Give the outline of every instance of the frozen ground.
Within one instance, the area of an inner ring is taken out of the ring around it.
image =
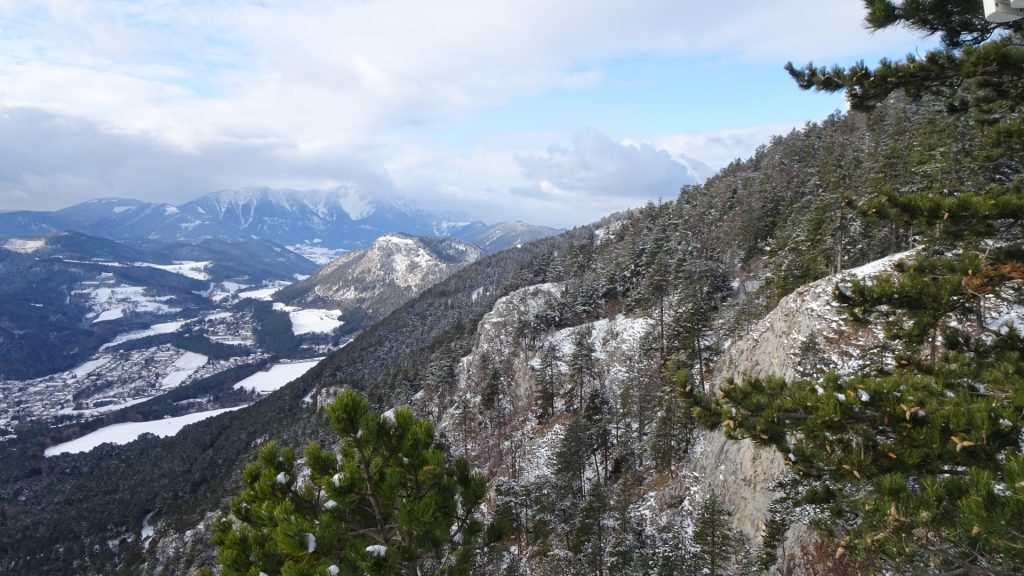
[[[67,453],[75,453],[86,452],[105,443],[120,444],[126,444],[136,439],[144,433],[150,433],[162,437],[172,436],[176,434],[187,425],[230,411],[236,410],[243,407],[238,407],[199,412],[183,416],[153,421],[122,423],[101,428],[80,438],[47,448],[44,453],[46,457]]]
[[[108,343],[103,345],[100,350],[119,345],[125,342],[150,336],[172,333],[181,328],[187,321],[179,321],[156,324],[147,329],[134,331],[118,335],[115,339]]]
[[[12,238],[7,240],[3,247],[11,251],[22,253],[31,253],[45,247],[46,243],[44,239],[26,239]]]
[[[339,318],[341,310],[309,309],[304,309],[279,303],[274,303],[274,309],[287,312],[291,320],[293,334],[298,335],[310,333],[329,333],[343,324]]]
[[[109,286],[96,283],[87,282],[80,285],[84,288],[75,291],[75,293],[85,295],[93,311],[85,316],[94,323],[104,321],[112,320],[123,317],[126,313],[133,312],[163,314],[179,312],[180,308],[168,306],[165,302],[174,299],[169,296],[150,296],[146,294],[146,289],[138,286],[124,285]]]
[[[160,387],[165,389],[177,387],[190,377],[194,372],[208,363],[208,357],[204,355],[192,352],[186,352],[174,362],[171,367],[171,372],[161,380]]]
[[[291,283],[280,281],[278,281],[256,289],[239,292],[238,291],[237,296],[242,299],[247,298],[270,301],[272,298],[273,294],[283,287],[287,286]]]
[[[234,385],[234,389],[247,389],[264,394],[272,392],[282,387],[306,373],[324,358],[318,358],[312,360],[300,362],[275,364],[269,370],[259,372]]]
[[[112,358],[109,356],[101,356],[101,357],[88,361],[70,371],[70,376],[75,380],[83,378],[110,362]]]
[[[304,257],[318,265],[322,266],[343,255],[349,251],[342,249],[332,249],[319,245],[319,240],[315,240],[311,243],[309,242],[302,244],[287,246],[290,250]]]
[[[199,262],[197,261],[177,261],[173,264],[167,265],[163,265],[148,263],[136,263],[135,265],[155,268],[199,280],[208,280],[210,277],[206,270],[212,263],[208,261]]]

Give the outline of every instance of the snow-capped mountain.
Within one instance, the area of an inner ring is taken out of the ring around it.
[[[138,200],[119,198],[102,198],[88,201],[59,210],[52,214],[64,225],[71,228],[86,227],[94,223],[113,218],[122,213],[139,207],[147,203]]]
[[[355,248],[365,246],[382,234],[398,231],[417,234],[430,234],[440,218],[428,212],[393,201],[372,196],[356,189],[342,187],[329,190],[277,190],[268,188],[218,191],[178,206],[151,204],[142,204],[93,224],[90,228],[119,238],[162,240],[190,240],[204,238],[235,240],[257,237],[288,245],[294,245],[314,241],[331,248]]]
[[[543,226],[533,225],[518,221],[498,223],[492,226],[487,226],[471,234],[460,232],[453,235],[458,238],[474,244],[490,254],[516,246],[558,234],[558,230]]]
[[[123,199],[94,200],[53,212],[18,212],[0,213],[0,237],[48,234],[60,230],[73,230],[118,240],[147,241],[191,241],[210,238],[228,241],[238,241],[258,238],[290,246],[312,246],[324,251],[349,250],[368,246],[381,235],[398,232],[418,236],[449,236],[479,245],[490,253],[527,241],[555,234],[557,230],[520,223],[488,225],[478,221],[461,221],[448,215],[437,214],[398,199],[375,195],[353,187],[340,187],[328,190],[303,190],[262,188],[218,191],[177,206]]]
[[[275,295],[275,299],[287,303],[336,308],[344,312],[359,309],[369,321],[384,317],[399,306],[460,268],[480,258],[484,252],[476,246],[450,238],[432,237],[416,237],[400,234],[388,234],[380,237],[368,248],[351,252],[327,264],[311,277],[283,289]]]

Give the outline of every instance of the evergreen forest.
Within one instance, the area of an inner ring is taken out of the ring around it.
[[[195,424],[176,436],[48,459],[41,452],[68,432],[36,429],[0,446],[0,572],[16,574],[425,574],[566,575],[885,574],[1024,574],[1024,342],[1018,320],[1024,305],[1024,38],[1019,24],[988,24],[975,0],[867,1],[869,27],[908,26],[938,39],[935,51],[866,67],[786,66],[800,88],[846,93],[851,108],[781,136],[677,195],[552,237],[494,254],[465,267],[370,327],[303,377],[247,408]],[[795,332],[802,308],[821,286],[835,323],[875,335],[872,343],[849,354],[818,324],[777,359],[750,359],[791,367],[776,374],[738,370],[737,349],[754,346],[773,328]],[[259,337],[284,351],[292,345],[265,306]],[[151,542],[137,538],[144,522],[159,525]],[[762,477],[727,476],[742,467],[766,471]],[[892,255],[882,273],[865,273],[879,260]]]

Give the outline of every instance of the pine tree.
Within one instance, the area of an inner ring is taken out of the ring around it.
[[[554,522],[553,529],[563,533],[565,540],[565,549],[579,553],[574,535],[581,522],[580,511],[586,501],[587,491],[586,473],[588,461],[593,451],[585,422],[578,418],[568,423],[563,437],[551,459],[552,473],[550,485],[546,491],[551,499],[549,505]]]
[[[784,500],[776,499],[769,505],[769,515],[762,530],[760,547],[756,556],[756,565],[762,571],[767,572],[777,563],[779,548],[784,542],[791,521],[790,516],[791,512],[790,507]]]
[[[787,63],[787,69],[801,88],[832,92],[844,90],[853,109],[871,110],[895,91],[903,91],[912,97],[937,96],[952,113],[971,112],[990,140],[989,160],[1002,159],[992,167],[1016,173],[1024,151],[1024,125],[1019,118],[1024,105],[1024,38],[1020,21],[996,25],[985,20],[981,6],[971,0],[866,0],[868,27],[877,30],[900,25],[941,38],[942,47],[928,52],[923,58],[911,54],[901,61],[884,60],[873,70],[862,62],[848,68],[836,67],[828,69],[810,64],[802,71]],[[1011,181],[976,190],[952,168],[963,155],[950,148],[936,165],[948,171],[949,177],[923,176],[925,180],[941,182],[939,186],[908,193],[890,188],[864,205],[864,211],[907,226],[913,225],[926,232],[932,244],[940,245],[995,237],[1009,226],[1019,229],[1024,211],[1024,181],[1019,176]]]
[[[659,542],[655,575],[660,576],[697,576],[703,574],[700,560],[681,527],[673,525],[671,531],[658,537]]]
[[[482,355],[481,364],[481,376],[482,380],[481,389],[481,408],[488,412],[496,412],[500,407],[503,385],[503,372],[501,364],[493,359],[490,355],[486,353]]]
[[[551,344],[547,344],[542,349],[539,355],[537,368],[534,372],[534,414],[538,421],[542,422],[554,416],[557,383],[560,372],[558,366],[557,349]]]
[[[602,576],[606,574],[607,550],[609,536],[605,526],[605,516],[608,512],[609,504],[606,489],[600,485],[595,485],[588,494],[580,513],[574,536],[574,550],[581,558],[584,569],[579,572],[588,575]]]
[[[981,320],[984,295],[1002,292],[1021,272],[1024,181],[1020,176],[1024,137],[1020,115],[1024,102],[1024,38],[1021,23],[993,24],[985,21],[980,3],[966,0],[869,0],[867,22],[873,30],[900,25],[941,37],[942,47],[921,57],[911,55],[900,61],[883,60],[874,70],[860,63],[850,68],[786,67],[802,88],[845,92],[854,109],[871,110],[896,91],[924,100],[937,98],[953,114],[969,112],[988,140],[989,150],[966,163],[962,159],[967,148],[941,135],[937,116],[925,115],[896,153],[895,169],[907,172],[860,206],[859,212],[925,241],[918,254],[895,275],[853,285],[837,294],[856,320],[882,323],[896,354],[896,366],[842,380],[835,373],[789,384],[773,378],[726,387],[716,408],[730,435],[748,437],[776,447],[794,469],[808,499],[829,503],[836,514],[858,514],[859,522],[843,541],[839,553],[857,551],[874,565],[892,571],[906,570],[908,557],[934,571],[952,573],[1019,573],[1024,567],[1024,552],[1018,544],[1024,531],[1023,457],[1019,451],[1024,382],[1021,337],[1013,330],[989,330]],[[999,174],[992,185],[981,187],[960,166],[986,166],[983,170]],[[963,329],[973,317],[974,330]]]
[[[683,459],[689,451],[691,436],[695,427],[695,422],[691,414],[687,399],[689,395],[686,390],[692,390],[692,379],[687,370],[664,374],[658,403],[659,411],[652,439],[652,454],[656,469],[659,473],[671,471],[675,465]]]
[[[612,421],[611,404],[603,388],[596,388],[589,394],[583,415],[593,452],[595,472],[606,481],[608,480],[610,455],[612,447],[611,422]]]
[[[935,363],[910,364],[886,376],[858,376],[843,382],[833,374],[822,379],[787,383],[780,379],[753,380],[723,389],[724,400],[718,409],[730,435],[748,437],[774,446],[787,458],[807,490],[805,497],[820,499],[816,488],[827,478],[833,488],[823,495],[837,513],[856,513],[861,520],[843,545],[849,551],[860,550],[874,562],[900,569],[908,556],[948,570],[975,570],[980,565],[1012,573],[1024,569],[1024,551],[1017,545],[1024,521],[1024,456],[1019,452],[1024,401],[1019,392],[1024,389],[1024,340],[1013,329],[991,337],[991,342],[949,342],[957,349],[944,352]]]
[[[995,106],[1000,115],[1015,112],[1023,103],[1024,81],[1019,74],[1024,56],[1021,52],[1019,22],[999,24],[988,22],[979,3],[969,0],[864,0],[867,9],[866,24],[874,31],[901,25],[927,35],[940,35],[941,47],[928,52],[922,57],[911,54],[901,61],[885,59],[873,70],[861,62],[847,68],[835,66],[830,69],[810,64],[799,70],[791,62],[785,67],[801,87],[831,92],[845,91],[852,108],[860,110],[871,109],[899,89],[914,97],[936,92],[958,109],[969,107],[985,113]]]
[[[820,377],[834,368],[830,359],[819,339],[816,334],[812,333],[806,337],[799,347],[797,353],[796,371],[801,378]]]
[[[641,468],[644,464],[644,455],[656,414],[650,409],[657,403],[660,384],[659,372],[660,368],[653,357],[653,352],[641,346],[626,358],[626,381],[622,394],[622,417],[627,420],[623,423],[629,427],[623,441],[624,447],[632,448],[636,466]]]
[[[431,422],[415,418],[410,410],[396,409],[393,419],[370,411],[367,399],[354,392],[345,390],[327,409],[328,418],[341,443],[337,453],[312,444],[304,453],[310,472],[308,481],[300,481],[293,451],[270,444],[260,448],[258,458],[244,470],[242,493],[230,502],[231,515],[216,522],[214,539],[225,576],[258,574],[279,575],[365,574],[380,575],[468,574],[484,527],[475,514],[487,491],[483,476],[473,473],[465,459],[452,460],[437,442]]]
[[[583,409],[587,389],[596,377],[596,367],[594,355],[596,351],[591,339],[593,331],[591,325],[586,325],[574,331],[573,342],[573,350],[568,361],[567,387],[565,393],[564,400],[567,411],[575,411]]]
[[[455,359],[449,354],[439,354],[428,366],[423,384],[423,388],[430,390],[435,398],[438,412],[435,416],[439,421],[441,412],[449,401],[457,379],[455,368]]]
[[[586,467],[592,451],[591,439],[585,422],[579,419],[574,419],[567,425],[565,434],[553,456],[553,474],[555,483],[556,492],[561,498],[581,501],[585,494],[586,484]]]
[[[630,511],[630,503],[635,497],[631,490],[629,480],[618,483],[616,496],[613,503],[613,512],[615,520],[615,526],[609,540],[608,553],[608,569],[610,574],[629,576],[647,575],[650,571],[652,562],[650,545],[640,519]]]
[[[713,491],[699,504],[694,521],[693,541],[698,550],[698,560],[709,576],[717,576],[721,574],[726,574],[736,550],[736,546],[741,542],[731,524],[731,513],[721,500],[717,493]]]

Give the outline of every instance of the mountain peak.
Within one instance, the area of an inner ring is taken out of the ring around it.
[[[346,186],[340,186],[329,189],[312,189],[302,190],[282,188],[278,189],[264,187],[256,188],[226,189],[209,194],[192,202],[211,203],[222,214],[229,210],[236,210],[243,207],[252,207],[262,204],[269,204],[288,211],[297,212],[307,211],[327,220],[334,220],[341,212],[353,221],[361,220],[373,214],[377,207],[384,202],[357,188]]]
[[[475,246],[455,239],[442,237],[418,237],[400,233],[389,233],[379,237],[367,248],[350,252],[324,266],[314,275],[279,292],[276,298],[284,302],[323,305],[344,311],[358,309],[366,311],[368,319],[380,319],[424,290],[464,266],[483,256],[483,251]]]

